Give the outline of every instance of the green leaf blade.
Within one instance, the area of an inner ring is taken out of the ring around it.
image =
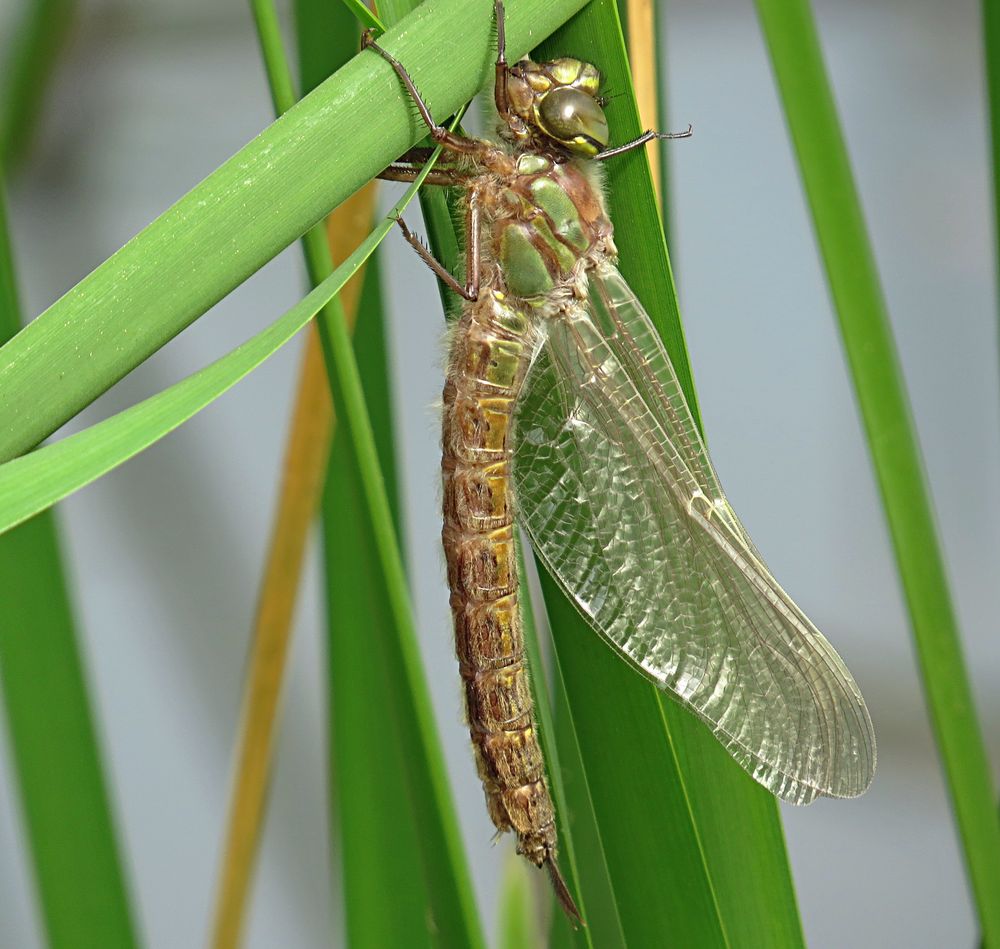
[[[221,166],[35,320],[0,351],[0,462],[30,449],[187,326],[393,160],[423,134],[391,68],[376,55],[358,55]],[[469,16],[468,0],[431,0],[386,35],[385,44],[407,62],[441,120],[461,107],[490,78],[491,4],[480,0],[480,16]],[[550,32],[584,0],[524,0],[511,10],[508,35],[513,55],[524,52],[532,39]],[[428,38],[443,35],[449,23],[463,21],[463,44],[455,44],[445,62]],[[372,121],[371,103],[379,102],[378,121]]]
[[[4,589],[0,628],[0,682],[41,911],[50,946],[60,949],[133,949],[138,943],[84,673],[63,573],[54,518],[46,512],[0,539],[0,588]]]
[[[499,949],[530,949],[543,945],[537,929],[537,921],[534,916],[535,905],[528,865],[518,856],[511,854],[506,860],[501,883],[497,945]]]
[[[404,745],[392,715],[385,714],[385,702],[394,688],[384,653],[391,648],[391,616],[386,608],[377,559],[364,513],[363,493],[342,427],[334,437],[322,508],[328,627],[332,800],[342,865],[347,945],[376,948],[394,945],[432,946],[428,908],[432,903],[426,890],[419,825],[407,792],[405,755],[419,752]],[[367,399],[379,437],[379,455],[388,480],[396,480],[392,443],[384,435],[391,431],[377,262],[368,264],[355,333],[355,351],[365,379]],[[388,815],[405,815],[409,819],[388,820]]]
[[[456,945],[467,939],[467,908],[451,896],[456,887],[446,882],[431,894],[427,880],[447,881],[451,871],[445,851],[423,829],[422,810],[437,806],[433,798],[419,795],[422,785],[410,779],[423,768],[421,745],[406,741],[398,718],[414,718],[404,699],[408,689],[393,658],[398,647],[381,565],[365,510],[364,492],[348,435],[342,425],[334,435],[322,506],[328,628],[331,798],[332,823],[341,858],[347,944],[360,947]],[[359,306],[354,344],[395,534],[400,534],[399,503],[383,308],[377,259],[369,262]],[[296,7],[296,35],[304,89],[310,89],[354,51],[359,40],[351,17],[343,6],[299,0]],[[315,238],[306,249],[313,275],[321,265],[316,254],[328,255],[325,236],[315,228]],[[311,40],[316,36],[336,39],[319,45]],[[440,865],[429,873],[426,866],[434,861]]]
[[[703,947],[729,946],[714,890],[668,732],[657,721],[660,716],[659,698],[652,686],[640,680],[637,685],[634,672],[612,655],[589,629],[578,629],[576,611],[545,573],[542,583],[552,627],[560,671],[572,706],[572,721],[581,749],[588,784],[626,945],[654,945],[668,933],[680,946]],[[594,669],[600,669],[600,688],[595,690]],[[595,701],[595,694],[613,697],[613,702]],[[601,755],[609,762],[603,768],[594,761]]]
[[[880,284],[810,6],[806,0],[757,0],[757,6],[823,259],[891,535],[911,623],[927,701],[959,831],[985,946],[1000,946],[1000,823],[997,819],[995,789],[970,686],[919,449]]]
[[[296,335],[339,290],[363,263],[393,226],[392,220],[384,220],[347,260],[321,284],[274,323],[225,356],[165,390],[93,426],[0,465],[0,535],[115,468],[165,436],[217,399]],[[414,196],[411,188],[396,207],[400,209]]]
[[[0,539],[0,687],[43,922],[51,947],[133,949],[138,943],[98,741],[60,552],[55,518],[45,512]],[[18,327],[17,296],[4,201],[0,192],[0,339],[9,338]]]
[[[0,51],[4,54],[5,67],[0,79],[0,166],[9,170],[17,165],[30,145],[47,92],[52,83],[60,56],[67,44],[77,13],[75,0],[33,0],[22,5],[21,19],[4,39],[6,48]]]

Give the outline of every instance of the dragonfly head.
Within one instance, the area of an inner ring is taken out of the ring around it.
[[[607,146],[609,139],[608,123],[603,110],[604,101],[600,95],[601,74],[596,67],[583,61],[567,57],[539,64],[525,58],[508,70],[508,94],[511,112],[527,126],[522,134],[539,139],[540,143],[556,147],[574,156],[593,157]]]

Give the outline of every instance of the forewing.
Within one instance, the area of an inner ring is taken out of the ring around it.
[[[540,556],[591,625],[657,685],[670,692],[704,719],[740,765],[778,797],[803,804],[822,794],[848,798],[866,790],[875,769],[875,747],[871,721],[858,688],[837,653],[773,579],[724,496],[667,355],[645,312],[616,270],[605,264],[592,275],[588,303],[570,306],[548,321],[547,339],[531,369],[517,409],[514,476],[519,516]]]

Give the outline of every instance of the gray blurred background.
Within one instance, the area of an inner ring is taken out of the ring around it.
[[[879,736],[879,773],[864,799],[782,809],[805,928],[812,947],[971,947],[977,935],[920,690],[904,610],[842,353],[783,121],[750,0],[671,0],[666,18],[670,108],[674,125],[695,124],[695,138],[671,145],[675,264],[695,376],[712,452],[728,492],[776,574],[841,651],[865,691]],[[178,433],[62,505],[59,515],[141,931],[156,949],[201,945],[208,932],[247,644],[299,352],[298,340]],[[1000,643],[997,636],[1000,469],[996,321],[979,5],[971,0],[817,0],[821,35],[883,280],[922,444],[982,720],[995,761],[1000,759]],[[80,21],[61,67],[31,163],[10,184],[13,229],[26,310],[36,315],[265,126],[272,115],[248,10],[241,1],[82,0]],[[408,552],[424,650],[482,910],[492,930],[499,869],[508,845],[494,848],[462,721],[438,539],[436,400],[440,389],[441,321],[434,281],[397,237],[387,240],[399,449],[405,470]],[[299,614],[278,758],[247,945],[317,947],[342,942],[338,887],[328,850],[320,609],[313,565]],[[88,424],[183,377],[267,324],[302,295],[300,252],[294,246],[96,404],[76,424]],[[32,949],[42,944],[3,733],[0,728],[0,946]],[[0,11],[2,38],[21,0],[6,0]]]

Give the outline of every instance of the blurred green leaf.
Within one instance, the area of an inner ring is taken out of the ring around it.
[[[69,36],[76,14],[76,0],[29,0],[21,5],[21,15],[0,51],[3,68],[0,72],[0,166],[13,169],[26,152],[60,55]]]
[[[55,520],[48,512],[30,520],[0,539],[0,688],[7,719],[13,761],[45,930],[53,949],[120,949],[138,945],[87,690],[87,685],[61,559]],[[18,301],[2,185],[0,180],[0,341],[9,338],[19,326]]]
[[[970,688],[917,441],[880,284],[808,0],[756,0],[822,254],[889,527],[910,618],[927,701],[950,793],[985,942],[989,946],[1000,946],[1000,822],[997,818],[995,788]]]
[[[496,942],[498,949],[531,949],[543,945],[536,918],[535,892],[533,888],[530,867],[522,858],[514,854],[509,854],[505,861],[501,883],[498,919],[498,934]]]

